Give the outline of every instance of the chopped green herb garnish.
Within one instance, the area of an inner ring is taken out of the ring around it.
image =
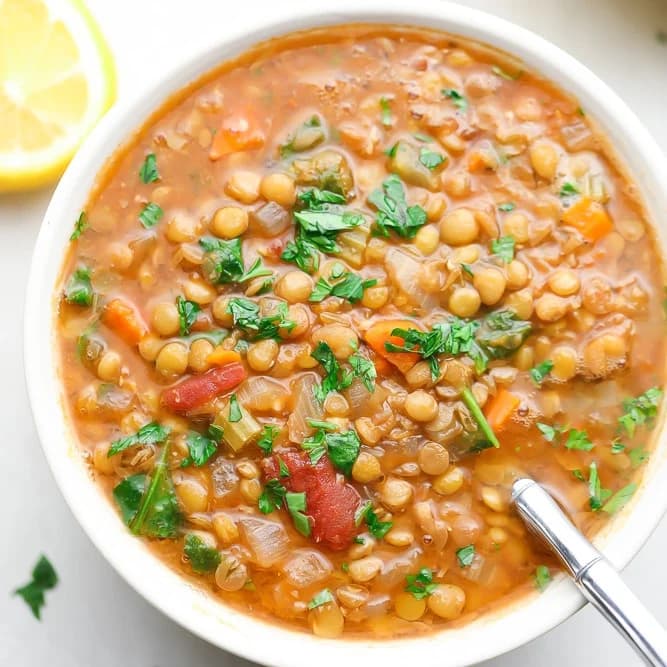
[[[48,559],[42,554],[31,572],[32,578],[28,583],[16,589],[13,594],[22,597],[31,610],[36,619],[41,620],[41,611],[45,604],[45,592],[56,587],[58,581],[58,577],[54,568]]]
[[[584,482],[586,481],[585,477],[583,473],[580,469],[575,469],[573,470],[572,471],[572,475],[578,480]]]
[[[505,236],[492,240],[491,245],[491,252],[501,258],[505,263],[509,264],[514,259],[515,249],[515,239],[511,236]]]
[[[349,476],[353,466],[358,456],[361,445],[359,438],[355,430],[350,430],[343,432],[327,432],[321,428],[308,438],[304,439],[301,446],[309,455],[311,463],[315,464],[326,454],[337,469]]]
[[[543,382],[546,377],[552,370],[554,366],[553,361],[549,360],[545,360],[531,369],[530,370],[530,375],[534,383],[539,386]]]
[[[351,366],[353,375],[361,379],[361,380],[368,392],[372,393],[375,389],[375,383],[377,376],[376,368],[373,362],[365,357],[358,353],[351,355],[348,360]]]
[[[498,209],[503,212],[509,212],[513,211],[516,207],[516,205],[512,202],[506,202],[498,205]]]
[[[290,477],[290,473],[288,468],[286,464],[282,459],[283,458],[278,457],[279,471],[279,475],[281,478]]]
[[[214,571],[221,562],[221,553],[214,548],[207,546],[201,538],[194,534],[189,534],[185,537],[184,546],[184,552],[189,560],[193,570],[200,574]]]
[[[157,225],[160,220],[163,216],[164,212],[158,204],[149,201],[143,208],[139,215],[139,220],[144,228],[149,229]]]
[[[460,93],[454,89],[442,89],[441,92],[443,96],[451,100],[454,106],[462,112],[466,111],[468,107],[468,103],[466,98]]]
[[[329,296],[339,297],[348,300],[352,303],[356,303],[362,299],[364,290],[377,284],[377,279],[370,279],[364,280],[358,275],[351,272],[346,272],[338,282],[332,284],[324,278],[320,277],[315,286],[309,298],[310,302],[319,302]]]
[[[500,444],[494,432],[483,413],[472,392],[468,387],[464,387],[461,392],[461,397],[468,408],[473,418],[477,423],[481,432],[492,446],[498,448]],[[478,451],[487,447],[479,447],[477,442]]]
[[[421,147],[419,154],[419,160],[422,165],[431,170],[435,169],[445,162],[446,158],[442,154],[425,147]]]
[[[595,446],[590,440],[586,431],[574,429],[570,429],[567,436],[567,439],[565,443],[565,448],[573,450],[590,451]]]
[[[242,411],[235,393],[230,396],[229,403],[229,415],[228,419],[230,423],[235,423],[241,421],[242,417]]]
[[[236,297],[230,299],[227,305],[227,312],[232,315],[234,325],[240,329],[253,340],[268,339],[280,339],[279,333],[281,329],[289,331],[295,327],[295,322],[287,318],[288,308],[286,303],[280,302],[277,306],[274,313],[265,317],[261,317],[259,306],[254,302],[244,297]]]
[[[637,485],[634,483],[630,483],[613,494],[602,507],[602,511],[613,514],[621,510],[630,500],[637,489]]]
[[[541,591],[545,590],[545,589],[551,581],[551,577],[549,569],[546,565],[538,565],[535,571],[534,578],[536,587]]]
[[[257,442],[258,447],[263,451],[266,456],[272,453],[275,439],[281,430],[277,426],[266,424],[263,428],[262,432]]]
[[[82,210],[74,225],[74,228],[70,236],[70,241],[77,240],[89,226],[89,223],[85,212]]]
[[[309,426],[314,429],[320,429],[329,432],[333,432],[338,429],[338,425],[328,421],[311,419],[310,418],[306,420]]]
[[[579,193],[580,191],[577,185],[573,183],[569,182],[565,182],[561,187],[559,194],[562,197],[567,197],[575,195]]]
[[[191,465],[199,467],[203,466],[215,453],[219,444],[220,438],[208,437],[196,431],[189,431],[186,436],[185,441],[188,448],[188,456],[182,460],[180,467],[187,467]]]
[[[258,501],[258,507],[263,514],[268,514],[280,508],[287,492],[286,488],[276,479],[271,479],[266,484]]]
[[[475,546],[471,544],[461,548],[456,551],[456,556],[460,567],[463,568],[468,567],[473,563],[475,555]]]
[[[156,157],[154,153],[148,153],[146,156],[140,168],[139,173],[140,178],[143,183],[148,184],[158,181],[160,177],[157,166]]]
[[[433,571],[428,568],[421,568],[417,574],[411,574],[406,576],[406,584],[404,590],[412,594],[416,599],[421,600],[431,595],[436,590],[437,585],[433,580]]]
[[[321,340],[310,355],[321,364],[325,372],[325,375],[320,385],[315,388],[315,396],[322,403],[327,395],[333,391],[341,391],[347,388],[351,385],[353,378],[352,372],[343,370],[330,347]]]
[[[179,332],[181,336],[185,336],[189,335],[192,326],[196,320],[201,308],[196,302],[187,300],[180,296],[178,296],[176,302],[179,318]]]
[[[170,427],[164,427],[156,422],[150,422],[139,429],[136,433],[114,441],[109,448],[107,456],[110,457],[131,447],[138,445],[159,444],[165,441],[169,435],[170,431]]]
[[[214,284],[240,283],[264,276],[272,276],[272,271],[262,266],[261,261],[258,257],[247,271],[244,268],[242,253],[242,243],[240,238],[229,240],[224,240],[211,237],[204,237],[199,240],[200,245],[206,253],[202,264],[202,273],[208,281]]]
[[[426,211],[419,205],[408,206],[403,185],[399,177],[393,174],[384,180],[382,187],[373,191],[368,198],[369,202],[377,208],[376,225],[380,233],[384,236],[388,236],[390,228],[403,238],[414,238],[417,232],[427,221]]]
[[[381,97],[379,102],[381,111],[381,121],[384,126],[391,126],[393,121],[391,107],[389,98]]]
[[[662,391],[659,387],[654,387],[649,389],[637,397],[624,400],[623,405],[624,414],[618,420],[619,424],[631,438],[633,437],[637,426],[645,424],[651,425],[657,414],[662,395]]]
[[[308,603],[308,609],[311,610],[334,601],[333,595],[329,589],[324,589],[316,594]]]
[[[423,133],[419,132],[415,132],[412,136],[419,141],[423,143],[433,143],[435,140],[430,135]]]
[[[311,528],[309,518],[305,515],[306,507],[306,496],[305,492],[287,492],[285,495],[285,503],[294,523],[295,527],[299,533],[306,537],[310,536],[311,532]]]
[[[599,476],[597,464],[596,462],[592,462],[589,467],[589,478],[588,482],[589,498],[589,505],[592,511],[597,511],[601,509],[604,502],[608,499],[611,494],[610,490],[602,488]]]
[[[361,524],[362,520],[366,520],[365,521],[370,533],[377,539],[381,539],[390,531],[393,526],[393,521],[380,521],[372,506],[372,502],[368,501],[360,506],[355,514],[355,523],[357,526]]]
[[[537,421],[536,425],[538,429],[543,435],[545,439],[549,442],[555,442],[568,427],[556,426],[558,425],[553,426],[538,422]]]
[[[629,451],[628,453],[631,463],[633,469],[640,467],[645,461],[649,459],[650,453],[642,447],[638,447]]]
[[[626,447],[624,444],[618,441],[614,441],[611,446],[611,453],[615,455],[623,453],[625,451]]]
[[[94,297],[94,293],[91,281],[91,270],[86,267],[78,267],[72,274],[65,288],[64,292],[65,300],[69,303],[81,306],[88,307],[92,305]]]

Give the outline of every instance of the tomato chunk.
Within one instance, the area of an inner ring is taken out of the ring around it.
[[[186,413],[204,404],[210,400],[230,390],[242,382],[246,376],[246,372],[242,364],[234,362],[220,367],[214,368],[201,375],[191,377],[184,380],[178,384],[163,391],[161,399],[163,405],[174,412]]]
[[[355,488],[345,481],[342,475],[337,474],[328,458],[324,455],[317,464],[311,464],[308,453],[290,450],[263,460],[264,473],[267,479],[278,479],[289,491],[306,493],[306,513],[312,520],[312,538],[317,543],[321,543],[334,550],[342,550],[350,546],[357,531],[355,523],[355,513],[361,502],[361,498]],[[289,477],[280,477],[279,459],[286,465],[290,473]]]

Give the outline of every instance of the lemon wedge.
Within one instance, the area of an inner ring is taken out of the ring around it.
[[[110,50],[97,25],[81,0],[0,0],[0,192],[34,188],[45,184],[59,176],[86,135],[114,101],[116,92],[115,68]]]

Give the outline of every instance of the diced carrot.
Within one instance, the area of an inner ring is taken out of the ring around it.
[[[241,355],[236,351],[223,348],[219,346],[210,353],[207,358],[209,364],[221,366],[229,363],[241,361]]]
[[[386,349],[385,343],[392,343],[398,346],[404,345],[404,340],[398,336],[391,335],[392,331],[397,328],[402,329],[417,328],[413,321],[405,320],[384,320],[376,323],[367,330],[364,335],[365,340],[376,353],[388,361],[396,367],[404,374],[416,364],[420,357],[419,353],[413,352],[391,352]]]
[[[516,395],[503,388],[501,388],[493,398],[487,404],[484,411],[487,420],[492,430],[497,432],[505,427],[515,411],[521,403],[520,398]]]
[[[115,332],[126,342],[131,345],[137,345],[146,334],[148,330],[145,324],[138,313],[132,305],[121,299],[114,299],[105,306],[102,316],[102,320],[104,324]]]
[[[376,370],[376,374],[381,377],[385,376],[392,372],[392,365],[383,357],[376,355],[373,360]]]
[[[210,160],[217,160],[226,155],[234,153],[258,149],[264,145],[265,139],[264,133],[244,115],[235,115],[225,119],[213,138],[209,154]]]
[[[562,213],[562,219],[564,223],[577,229],[585,239],[591,242],[595,242],[613,230],[613,225],[610,217],[601,203],[588,197],[583,197]]]
[[[492,168],[494,164],[490,163],[489,156],[479,151],[475,151],[468,157],[468,171],[472,173],[486,170]]]

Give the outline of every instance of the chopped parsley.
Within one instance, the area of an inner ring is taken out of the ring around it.
[[[505,263],[509,264],[514,259],[515,249],[515,239],[511,236],[505,236],[492,240],[491,245],[491,250],[493,254],[501,258]]]
[[[589,451],[593,449],[594,445],[589,438],[586,431],[574,429],[569,430],[565,444],[566,449],[574,450]]]
[[[281,301],[277,306],[274,313],[261,318],[259,306],[255,302],[243,297],[235,297],[230,299],[227,305],[227,312],[232,315],[234,325],[249,336],[251,340],[270,339],[280,339],[279,333],[281,329],[289,331],[297,324],[288,318],[288,305]]]
[[[663,392],[659,387],[654,387],[649,389],[642,394],[634,398],[626,399],[623,403],[624,414],[618,420],[619,424],[631,438],[633,437],[637,426],[645,424],[651,425],[657,414]]]
[[[345,272],[339,281],[332,284],[324,278],[320,277],[315,286],[309,298],[310,302],[319,302],[329,296],[334,296],[349,300],[352,304],[361,300],[364,290],[377,284],[377,279],[370,279],[364,280],[358,275],[351,272]]]
[[[468,107],[468,103],[466,98],[460,93],[454,89],[442,89],[441,92],[443,96],[451,100],[454,106],[462,112],[466,111]]]
[[[198,467],[202,466],[215,454],[220,440],[221,434],[209,432],[209,436],[204,435],[196,431],[189,431],[186,436],[185,441],[188,448],[188,456],[181,461],[180,467],[187,467],[191,465]]]
[[[421,568],[417,574],[411,574],[406,576],[406,584],[404,590],[412,594],[416,599],[421,600],[431,595],[437,589],[437,583],[433,582],[433,571],[428,568]]]
[[[285,462],[279,457],[278,456],[279,471],[279,475],[281,478],[290,477],[290,473],[288,468]]]
[[[391,126],[393,121],[390,100],[389,98],[383,96],[380,99],[379,103],[381,111],[381,120],[382,124],[386,127]]]
[[[157,225],[160,220],[163,216],[164,212],[160,206],[153,202],[148,202],[139,214],[139,220],[144,228],[149,229]]]
[[[84,266],[74,270],[65,288],[64,293],[65,300],[69,303],[85,307],[91,306],[94,298],[94,292],[91,281],[91,270]]]
[[[630,500],[637,489],[637,485],[634,483],[630,483],[613,494],[601,508],[605,513],[613,514],[621,510]]]
[[[141,181],[145,184],[149,184],[158,181],[160,178],[157,166],[156,156],[153,152],[146,155],[146,156],[139,170],[139,174]]]
[[[566,429],[567,427],[556,426],[558,425],[553,426],[543,423],[537,422],[536,425],[546,440],[551,443],[555,442]]]
[[[86,213],[82,210],[74,225],[74,228],[70,236],[70,241],[76,240],[88,229],[89,225]]]
[[[321,403],[331,391],[341,391],[347,388],[351,385],[353,378],[352,372],[342,368],[328,344],[321,340],[310,355],[321,364],[325,372],[325,375],[320,385],[315,388],[315,396]]]
[[[26,584],[16,589],[13,594],[21,597],[29,607],[36,619],[41,620],[41,611],[45,604],[45,592],[56,587],[58,581],[58,577],[54,568],[48,559],[42,554],[33,569],[31,575],[31,580]]]
[[[315,609],[323,605],[333,602],[334,598],[332,592],[328,589],[324,589],[319,592],[309,601],[308,605],[308,609],[311,610]]]
[[[372,506],[372,502],[368,501],[361,505],[355,514],[355,525],[360,525],[361,521],[365,519],[365,521],[370,533],[377,539],[381,539],[390,531],[393,526],[393,521],[380,521]]]
[[[424,166],[430,170],[434,170],[446,161],[446,158],[441,153],[434,151],[427,147],[421,147],[419,154],[419,162]]]
[[[642,447],[638,447],[629,451],[628,453],[631,463],[633,470],[639,467],[646,461],[650,458],[650,453]]]
[[[562,198],[573,196],[579,193],[580,191],[577,185],[573,183],[569,182],[565,182],[560,189],[559,194]]]
[[[242,417],[242,411],[236,395],[234,392],[230,397],[229,402],[229,415],[228,419],[230,423],[235,423],[241,421]]]
[[[538,565],[535,571],[534,576],[535,585],[539,591],[544,591],[545,589],[551,581],[551,577],[549,569],[546,565]]]
[[[625,451],[626,447],[624,444],[618,441],[614,441],[612,444],[610,449],[612,454],[615,455],[623,453]]]
[[[314,465],[326,454],[337,469],[349,476],[360,451],[361,443],[357,434],[353,429],[343,432],[327,432],[323,429],[317,429],[315,434],[303,440],[301,447],[309,454],[310,461]]]
[[[475,555],[475,546],[471,544],[461,548],[456,551],[456,555],[458,563],[461,568],[469,567],[473,563]]]
[[[276,479],[271,479],[266,484],[258,500],[258,507],[261,512],[265,514],[269,514],[275,510],[281,509],[280,508],[287,492],[286,488]]]
[[[242,254],[242,243],[240,238],[225,240],[212,237],[204,237],[199,240],[200,246],[204,249],[205,255],[202,264],[202,273],[208,281],[215,284],[242,283],[259,277],[272,276],[273,272],[262,265],[261,261],[258,257],[248,270],[245,271]]]
[[[165,427],[156,422],[150,422],[139,429],[136,433],[117,440],[112,443],[106,456],[110,457],[127,449],[130,447],[138,445],[159,444],[165,441],[169,435],[170,431],[170,427]]]
[[[403,185],[399,177],[393,174],[384,180],[382,187],[374,190],[370,195],[368,199],[378,210],[375,223],[380,234],[384,236],[389,236],[389,230],[393,230],[401,237],[410,239],[414,237],[419,229],[427,222],[426,211],[419,205],[408,206]]]
[[[554,366],[553,361],[549,360],[545,360],[531,369],[530,370],[530,374],[531,378],[535,384],[539,386],[543,382],[546,377],[552,370]]]
[[[184,546],[184,552],[189,560],[193,570],[198,573],[202,574],[214,571],[221,562],[221,554],[214,548],[207,546],[201,538],[194,534],[189,534],[185,537]]]
[[[306,496],[305,492],[287,492],[285,495],[285,501],[288,511],[292,518],[296,530],[301,534],[306,537],[310,536],[311,532],[311,527],[309,519],[305,514],[306,509]]]
[[[602,488],[597,465],[597,462],[592,462],[589,467],[589,478],[588,482],[589,500],[589,505],[592,511],[597,511],[601,509],[606,500],[610,497],[612,492],[608,489]]]
[[[268,455],[272,453],[275,439],[281,430],[275,425],[265,424],[256,445],[262,450],[265,455]]]
[[[505,202],[498,205],[498,209],[502,212],[509,212],[513,211],[516,207],[516,205],[512,202]]]
[[[361,380],[368,392],[372,393],[375,389],[375,383],[377,376],[376,368],[373,362],[357,352],[350,356],[348,360],[351,366],[353,375],[361,379]]]
[[[181,336],[185,336],[189,335],[192,326],[196,320],[197,316],[200,311],[200,307],[196,302],[187,300],[180,296],[178,296],[176,302],[179,318],[179,333]]]

